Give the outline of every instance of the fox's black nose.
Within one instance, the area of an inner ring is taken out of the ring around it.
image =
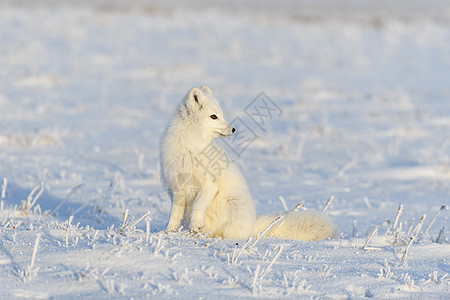
[[[232,133],[233,133],[237,130],[235,128],[232,128]]]

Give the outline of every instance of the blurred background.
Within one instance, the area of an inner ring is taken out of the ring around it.
[[[140,103],[143,98],[166,97],[162,90],[170,94],[174,86],[183,91],[190,86],[206,83],[219,89],[253,96],[262,89],[276,93],[280,90],[285,97],[297,98],[301,88],[314,89],[323,85],[335,89],[350,89],[356,91],[371,91],[377,89],[413,89],[420,85],[421,92],[448,88],[449,51],[448,34],[450,9],[447,1],[440,0],[420,1],[358,1],[354,0],[338,1],[323,0],[315,1],[110,1],[103,0],[85,1],[7,1],[1,0],[1,78],[3,94],[8,94],[12,83],[30,88],[51,86],[59,100],[74,101],[74,97],[83,103],[86,99],[112,103],[127,97],[130,102]],[[75,94],[73,88],[83,86]]]

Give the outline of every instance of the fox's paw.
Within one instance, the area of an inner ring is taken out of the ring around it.
[[[200,233],[202,230],[204,226],[204,224],[203,220],[193,220],[190,225],[190,228],[191,232],[196,233]]]
[[[172,225],[173,224],[168,224],[165,230],[166,233],[171,232],[177,232],[178,230],[178,226]]]

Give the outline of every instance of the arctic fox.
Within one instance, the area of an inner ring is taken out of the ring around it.
[[[268,215],[257,217],[254,204],[245,180],[239,169],[228,157],[222,148],[213,140],[217,137],[226,137],[234,133],[235,129],[224,119],[222,111],[212,92],[206,85],[200,88],[192,88],[180,104],[162,137],[160,148],[161,178],[167,189],[172,201],[170,216],[166,231],[177,231],[184,220],[184,227],[189,229],[193,232],[215,237],[222,237],[228,239],[243,239],[256,235],[261,232],[281,214]],[[322,215],[313,213],[292,211],[285,216],[283,222],[274,227],[268,235],[290,239],[311,240],[319,240],[336,236],[338,230]]]

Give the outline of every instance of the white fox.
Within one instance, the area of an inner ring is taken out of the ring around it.
[[[169,220],[166,231],[177,231],[184,219],[184,226],[195,233],[201,233],[208,236],[232,239],[244,239],[262,232],[279,214],[261,216],[257,218],[254,203],[248,189],[246,182],[237,166],[229,160],[223,149],[213,139],[217,137],[226,137],[234,133],[235,129],[224,119],[222,111],[212,92],[207,86],[191,89],[179,106],[162,137],[160,149],[161,177],[171,197],[172,205]],[[337,230],[323,215],[306,212],[292,211],[285,216],[284,220],[271,231],[269,235],[290,239],[311,240],[319,240],[336,236]]]

